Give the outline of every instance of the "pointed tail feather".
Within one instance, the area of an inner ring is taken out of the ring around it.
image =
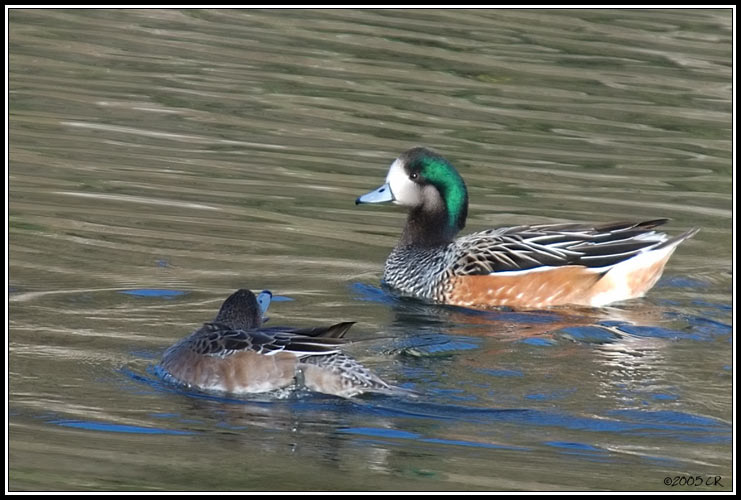
[[[295,329],[291,329],[291,333],[312,337],[334,338],[338,339],[343,338],[345,334],[356,322],[342,322],[329,326]]]
[[[616,232],[630,230],[649,230],[666,223],[671,219],[663,218],[661,219],[657,219],[645,221],[637,222],[616,221],[594,226],[594,230],[600,232]]]
[[[700,227],[695,227],[677,236],[668,239],[664,242],[663,242],[655,248],[657,249],[672,246],[676,246],[685,240],[691,238],[700,231]]]

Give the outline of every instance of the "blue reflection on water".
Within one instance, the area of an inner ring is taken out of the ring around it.
[[[49,421],[50,424],[66,427],[70,427],[98,431],[123,433],[146,434],[190,435],[195,433],[191,431],[176,430],[119,424],[97,421],[58,419]]]
[[[393,353],[422,357],[420,362],[405,360],[397,370],[424,395],[418,399],[375,395],[349,400],[301,391],[279,399],[270,395],[256,395],[247,399],[194,391],[162,382],[156,366],[149,366],[147,375],[124,369],[119,373],[154,392],[168,393],[220,405],[233,405],[268,411],[272,408],[311,420],[316,415],[331,415],[335,432],[356,440],[379,440],[394,446],[393,440],[409,440],[440,445],[532,451],[518,443],[507,444],[508,437],[520,432],[531,436],[541,432],[557,434],[584,432],[577,440],[543,440],[540,445],[587,460],[614,460],[614,455],[593,444],[620,435],[669,442],[723,444],[732,442],[732,427],[723,421],[686,412],[654,410],[655,405],[680,400],[680,395],[671,389],[646,395],[645,408],[616,410],[586,416],[556,408],[503,408],[481,407],[482,400],[467,390],[441,385],[437,367],[450,365],[450,359],[486,347],[486,337],[470,336],[466,318],[479,328],[489,320],[517,325],[554,324],[555,328],[547,333],[501,340],[503,344],[532,346],[528,353],[560,352],[561,348],[577,343],[585,346],[611,344],[625,337],[668,339],[674,341],[706,341],[732,335],[732,327],[726,323],[684,311],[665,311],[660,325],[637,325],[623,321],[603,320],[595,324],[565,326],[557,323],[562,316],[553,312],[478,311],[455,307],[430,305],[398,296],[382,288],[357,283],[350,286],[359,299],[393,306],[398,318],[391,326],[400,334],[395,338]],[[158,427],[116,426],[73,420],[57,420],[52,423],[93,430],[157,433]],[[519,403],[529,406],[561,399],[573,388],[532,390],[518,398]],[[498,377],[500,384],[523,379],[527,372],[518,366],[509,368],[474,368],[472,373]],[[172,411],[150,416],[160,423],[169,420],[174,427],[188,429],[183,417]],[[216,426],[242,432],[245,427],[222,420]],[[464,425],[466,431],[452,439],[448,430]],[[643,455],[642,459],[668,464],[671,459]],[[481,379],[472,377],[470,387],[481,386]],[[497,432],[501,427],[509,427],[507,433]],[[722,369],[730,371],[734,368],[726,364]],[[451,312],[455,314],[456,321],[449,320]],[[462,331],[468,335],[451,334]],[[446,422],[443,427],[434,422]],[[484,333],[498,333],[493,329]]]

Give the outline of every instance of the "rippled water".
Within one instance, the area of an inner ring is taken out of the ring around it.
[[[9,16],[9,486],[10,490],[725,490],[732,488],[732,16],[725,10],[11,10]],[[379,287],[384,259],[397,239],[404,216],[396,207],[354,207],[355,197],[379,185],[394,157],[414,144],[436,148],[458,166],[470,188],[469,232],[495,226],[552,221],[672,218],[671,235],[698,225],[700,233],[677,250],[662,279],[646,298],[604,309],[531,312],[478,312],[397,298]],[[349,400],[306,393],[238,400],[177,391],[161,382],[153,369],[164,349],[214,315],[223,299],[236,288],[271,289],[279,300],[271,309],[271,325],[314,325],[354,320],[352,353],[384,377],[424,395],[418,399],[372,396]],[[703,485],[664,485],[684,476],[701,477]]]

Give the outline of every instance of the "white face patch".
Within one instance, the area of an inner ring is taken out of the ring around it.
[[[391,164],[386,180],[394,197],[394,203],[399,205],[412,207],[421,205],[423,202],[422,191],[420,187],[408,177],[401,160],[397,159]]]

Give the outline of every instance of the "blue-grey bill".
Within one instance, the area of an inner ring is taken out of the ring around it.
[[[264,316],[270,304],[272,298],[272,294],[269,290],[264,290],[258,294],[257,298],[258,306],[259,306],[261,315]]]
[[[395,200],[390,188],[388,183],[387,183],[375,190],[365,194],[361,196],[356,199],[356,204],[367,203],[381,203]]]

